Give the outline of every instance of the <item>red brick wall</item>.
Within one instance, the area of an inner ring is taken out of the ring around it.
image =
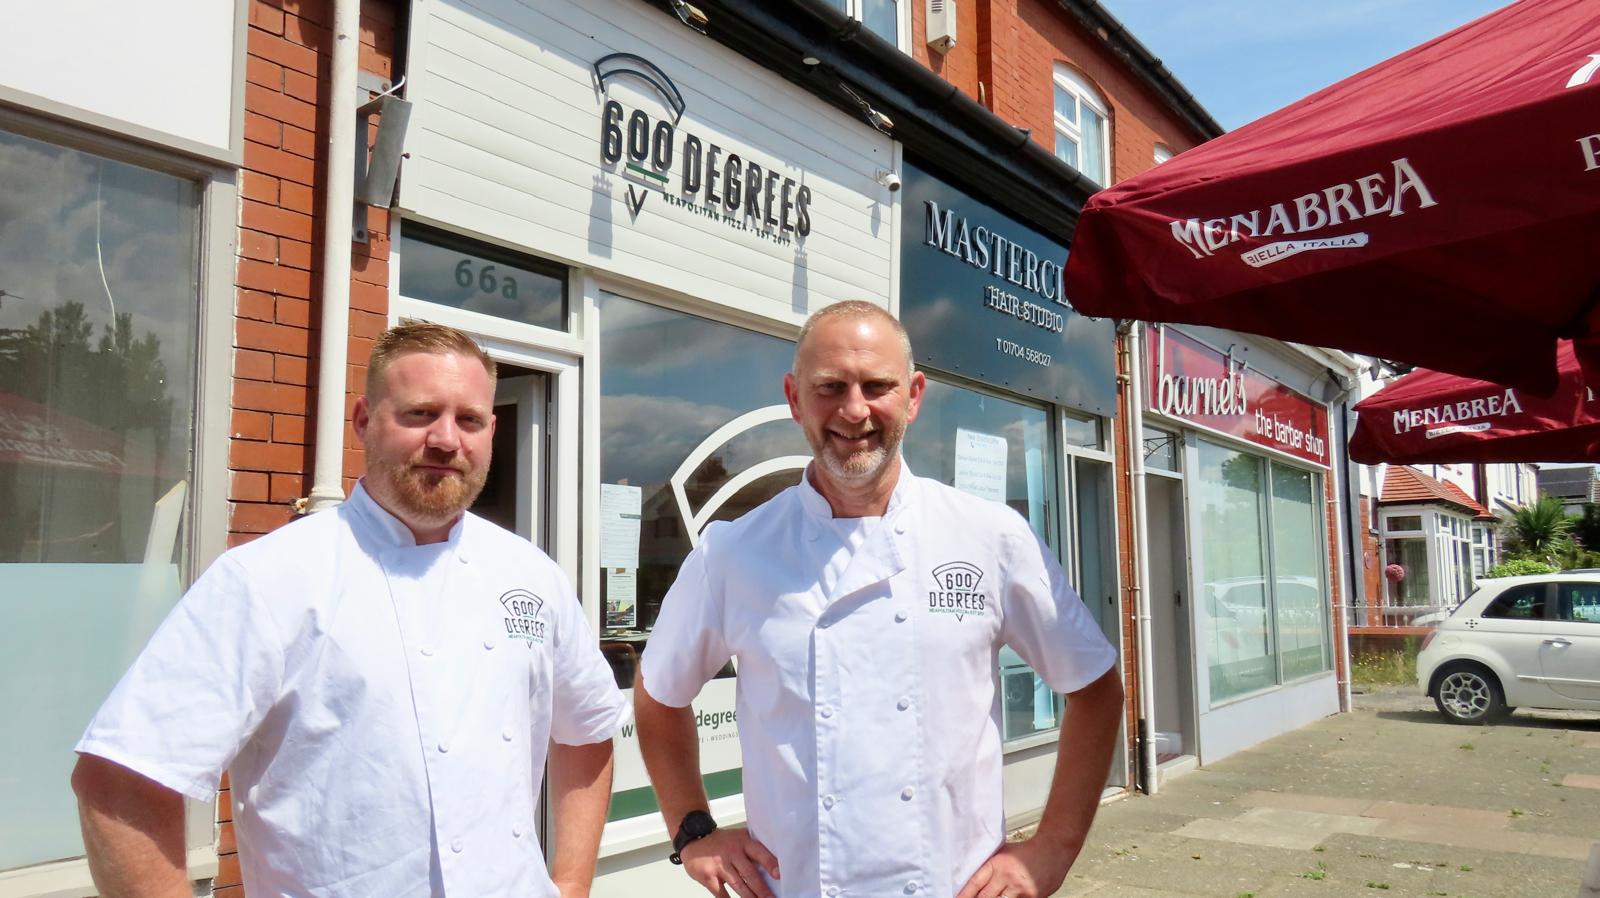
[[[1201,139],[1168,110],[1165,102],[1069,17],[1056,0],[979,0],[958,5],[958,45],[945,57],[930,52],[926,44],[924,3],[913,3],[912,54],[918,60],[1011,123],[1030,130],[1034,140],[1045,148],[1054,151],[1052,75],[1057,62],[1071,65],[1101,90],[1111,108],[1112,164],[1114,180],[1123,180],[1152,166],[1155,145],[1162,142],[1176,154],[1195,145]]]
[[[239,545],[291,520],[295,500],[305,496],[311,487],[316,398],[323,190],[326,169],[331,10],[330,0],[250,0],[247,46],[243,169],[240,173],[231,423],[229,454],[229,547]],[[365,362],[373,339],[387,325],[388,221],[385,209],[369,212],[370,244],[353,244],[346,418],[364,383]],[[394,0],[366,0],[362,4],[360,70],[388,79],[392,75],[396,25]],[[238,898],[243,895],[226,776],[218,803],[220,870],[214,884],[218,898]],[[362,472],[360,453],[346,423],[344,475],[346,490]],[[347,215],[333,226],[349,227]]]

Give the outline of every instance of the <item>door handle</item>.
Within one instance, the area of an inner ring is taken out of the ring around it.
[[[1543,640],[1544,644],[1556,647],[1564,647],[1569,646],[1571,642],[1563,638],[1558,637]]]

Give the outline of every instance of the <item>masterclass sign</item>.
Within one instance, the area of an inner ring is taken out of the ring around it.
[[[1154,324],[1150,329],[1148,399],[1151,410],[1323,465],[1329,465],[1329,420],[1326,406],[1252,369],[1229,352],[1221,352],[1172,328]]]
[[[906,162],[903,175],[900,317],[911,336],[918,363],[1045,400],[1098,414],[1112,414],[1115,398],[1113,322],[1079,316],[1064,295],[1061,273],[1068,252],[1065,246]]]

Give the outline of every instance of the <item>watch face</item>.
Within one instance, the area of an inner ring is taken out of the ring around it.
[[[682,829],[686,834],[697,839],[708,835],[716,829],[716,823],[709,813],[702,811],[694,811],[686,815],[682,823]]]

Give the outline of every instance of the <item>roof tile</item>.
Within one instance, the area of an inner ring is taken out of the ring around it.
[[[1386,471],[1380,500],[1380,504],[1447,504],[1457,506],[1480,519],[1493,519],[1494,515],[1455,484],[1433,478],[1410,466],[1392,466]]]

